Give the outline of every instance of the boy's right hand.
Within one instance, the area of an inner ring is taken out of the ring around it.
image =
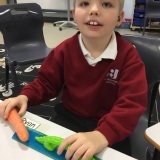
[[[25,114],[27,107],[28,100],[27,96],[23,95],[19,95],[19,96],[12,98],[5,99],[4,101],[0,102],[0,117],[2,117],[6,120],[9,114],[9,113],[11,110],[12,109],[16,107],[17,108],[19,108],[19,111],[18,112],[20,116],[23,116]]]

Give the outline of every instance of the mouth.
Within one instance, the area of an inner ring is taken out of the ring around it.
[[[94,26],[101,26],[103,25],[95,21],[90,21],[86,23],[87,25]]]

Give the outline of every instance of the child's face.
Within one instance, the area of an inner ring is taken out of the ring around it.
[[[115,27],[120,25],[123,19],[124,14],[122,10],[120,9],[120,5],[119,0],[76,0],[75,6],[73,10],[73,15],[74,19],[77,24],[78,28],[82,34],[83,36],[98,37],[102,38],[104,36],[110,36],[112,33]],[[116,21],[118,20],[118,17],[120,17],[120,21]]]

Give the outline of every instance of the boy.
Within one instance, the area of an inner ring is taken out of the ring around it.
[[[43,63],[38,73],[38,78],[34,80],[34,82],[24,87],[19,96],[7,99],[2,103],[0,105],[0,115],[6,119],[11,108],[16,106],[20,109],[19,114],[23,116],[27,108],[27,107],[39,104],[57,96],[62,89],[62,100],[55,108],[57,114],[53,122],[55,122],[79,133],[77,133],[66,138],[60,146],[57,152],[60,155],[65,148],[69,143],[71,146],[67,151],[65,157],[67,159],[78,160],[81,156],[83,160],[87,160],[95,154],[101,151],[107,146],[111,146],[116,143],[122,141],[129,136],[135,127],[147,104],[147,85],[144,66],[135,48],[123,39],[119,33],[114,32],[114,28],[120,25],[124,17],[123,7],[124,3],[124,0],[75,0],[74,3],[73,16],[80,32],[58,45],[49,55]]]

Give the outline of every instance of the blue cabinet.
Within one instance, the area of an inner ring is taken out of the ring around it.
[[[146,0],[136,0],[135,3],[135,7],[133,16],[133,20],[132,24],[133,22],[132,26],[136,26],[139,27],[143,25],[144,18],[145,14],[145,6]]]
[[[141,25],[143,27],[144,20],[145,14],[145,10],[146,0],[134,0],[134,2],[133,15],[131,24],[130,28],[133,30],[138,29],[140,29]],[[160,28],[160,18],[158,21],[157,19],[155,20],[151,19],[153,20],[148,20],[148,22],[146,24],[146,29],[152,29],[152,30],[154,29],[159,30]],[[160,0],[154,0],[156,1],[160,1]]]
[[[143,26],[144,19],[145,13],[145,8],[146,0],[134,0],[134,4],[133,13],[132,20],[130,28],[133,30],[138,29],[142,26]]]
[[[145,3],[147,1],[145,0],[136,0],[136,3]]]

